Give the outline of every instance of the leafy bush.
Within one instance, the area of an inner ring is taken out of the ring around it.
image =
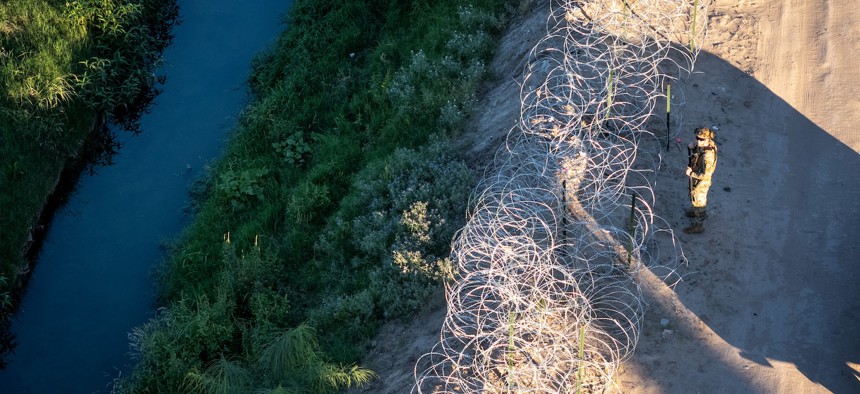
[[[418,150],[399,149],[389,158],[369,167],[356,176],[351,193],[346,199],[340,212],[323,231],[315,247],[319,269],[327,271],[324,282],[341,284],[342,288],[333,290],[331,294],[339,294],[361,287],[359,307],[350,303],[354,298],[341,296],[329,298],[319,310],[312,313],[313,321],[328,329],[360,332],[372,310],[387,318],[403,316],[418,309],[440,281],[452,276],[452,264],[447,257],[454,232],[464,223],[465,203],[474,184],[472,174],[464,164],[450,155],[450,147],[439,141]],[[343,270],[349,271],[351,278],[340,275]]]
[[[464,120],[475,108],[476,100],[474,93],[487,70],[483,60],[491,54],[493,39],[490,33],[503,25],[502,19],[494,14],[479,10],[472,5],[458,7],[455,29],[445,43],[443,55],[432,58],[422,50],[413,53],[409,64],[401,68],[395,75],[388,89],[389,96],[400,113],[412,117],[426,116],[426,108],[440,108],[437,118],[437,126],[449,132],[459,130]],[[447,84],[448,80],[458,80],[456,85]]]
[[[225,269],[220,276],[216,300],[211,300],[205,295],[193,300],[186,297],[159,312],[159,316],[132,332],[132,347],[138,363],[130,379],[118,382],[117,391],[195,392],[246,392],[282,389],[297,393],[322,393],[367,382],[374,375],[371,371],[353,366],[346,366],[329,363],[320,349],[314,330],[304,324],[292,329],[286,328],[290,307],[286,296],[278,291],[284,272],[282,265],[256,247],[247,253],[238,253],[233,244],[225,242],[222,257]]]
[[[306,142],[301,134],[296,133],[290,135],[283,140],[273,143],[272,145],[275,150],[282,158],[285,163],[292,165],[299,165],[304,163],[307,155],[311,152],[310,145]]]
[[[245,207],[250,203],[255,202],[263,198],[262,191],[265,177],[270,171],[266,168],[252,168],[240,170],[228,170],[220,176],[220,181],[217,187],[220,191],[224,193],[231,203],[233,209],[241,209]]]
[[[293,223],[306,224],[317,218],[321,208],[329,205],[331,201],[330,194],[327,186],[306,181],[297,186],[289,199],[287,207],[287,217],[291,219]]]

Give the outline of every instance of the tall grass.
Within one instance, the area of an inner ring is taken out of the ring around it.
[[[205,376],[211,365],[250,368],[267,348],[271,336],[308,326],[317,332],[321,365],[353,365],[383,320],[412,314],[451,272],[449,243],[456,228],[460,227],[473,177],[447,141],[460,132],[473,106],[499,31],[515,8],[510,1],[478,0],[405,1],[361,0],[346,2],[329,0],[298,0],[290,11],[285,32],[273,46],[255,59],[250,83],[257,100],[244,111],[226,153],[199,184],[196,219],[173,247],[161,275],[161,296],[165,312],[138,331],[135,341],[139,362],[121,389],[132,392],[179,391],[187,380]],[[315,386],[320,393],[367,379],[356,369],[345,367],[330,374],[329,385]],[[279,387],[290,390],[309,378],[289,372]]]
[[[74,94],[72,76],[74,72],[76,59],[86,45],[87,33],[85,26],[78,21],[67,17],[66,9],[50,4],[45,1],[17,1],[0,4],[0,30],[3,40],[1,64],[5,100],[20,106],[36,107],[42,109],[52,108],[70,99]]]

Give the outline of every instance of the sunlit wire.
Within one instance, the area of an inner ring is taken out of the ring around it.
[[[553,6],[547,23],[548,33],[531,51],[522,82],[520,122],[510,132],[505,146],[497,153],[491,176],[486,176],[472,197],[470,219],[454,241],[452,255],[458,266],[458,276],[447,288],[447,313],[437,345],[416,363],[414,393],[524,393],[600,392],[611,385],[619,365],[636,347],[645,307],[637,280],[638,272],[647,268],[671,282],[678,280],[674,270],[686,261],[669,226],[653,212],[655,178],[668,132],[654,111],[666,98],[665,87],[680,75],[691,72],[705,30],[705,2],[682,0],[605,0],[585,2],[563,1]],[[677,126],[684,120],[678,115],[674,119]]]

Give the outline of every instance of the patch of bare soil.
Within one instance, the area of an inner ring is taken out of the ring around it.
[[[657,177],[657,212],[674,227],[690,265],[681,269],[685,279],[673,289],[645,273],[641,279],[649,307],[636,351],[624,364],[616,380],[618,388],[627,393],[860,393],[860,239],[855,228],[860,219],[860,132],[860,101],[855,94],[860,80],[860,8],[848,1],[812,0],[713,0],[709,12],[709,33],[693,74],[678,83],[684,101],[672,108],[684,118],[682,144],[664,153],[664,165]],[[542,0],[512,23],[491,66],[495,76],[485,87],[479,107],[461,144],[478,167],[486,165],[519,117],[520,84],[528,51],[545,35],[549,6]],[[409,393],[416,360],[437,342],[445,313],[442,292],[414,320],[386,324],[362,364],[378,372],[381,378],[367,387],[349,392]],[[709,200],[705,234],[687,235],[679,231],[688,223],[682,212],[688,206],[685,150],[680,148],[692,139],[692,129],[701,126],[718,128],[719,159]]]

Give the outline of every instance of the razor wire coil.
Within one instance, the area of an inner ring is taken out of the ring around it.
[[[492,174],[483,179],[472,198],[469,222],[456,235],[451,254],[458,267],[457,279],[446,286],[447,312],[437,345],[416,363],[414,393],[547,393],[602,392],[611,386],[618,367],[635,349],[645,308],[636,277],[641,269],[662,270],[667,277],[686,261],[668,226],[654,212],[654,177],[662,158],[653,116],[667,84],[691,71],[706,31],[706,9],[703,1],[663,0],[597,0],[588,2],[567,0],[553,4],[547,23],[547,35],[530,51],[521,89],[521,117],[496,155]]]

